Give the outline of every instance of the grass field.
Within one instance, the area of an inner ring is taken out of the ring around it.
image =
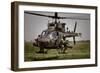
[[[56,60],[71,59],[83,59],[90,58],[90,42],[88,41],[79,41],[81,42],[77,42],[77,44],[72,47],[74,48],[70,49],[70,48],[65,51],[67,52],[63,54],[59,54],[57,50],[55,49],[50,49],[47,54],[37,53],[35,53],[39,51],[39,48],[34,46],[33,46],[31,42],[25,42],[24,55],[24,61],[40,61],[44,60],[42,61],[47,60]]]

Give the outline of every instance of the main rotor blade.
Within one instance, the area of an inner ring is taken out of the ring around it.
[[[41,14],[29,12],[23,12],[25,13],[33,15],[35,15],[47,17],[53,18],[53,16],[52,16]]]
[[[69,19],[76,20],[74,19],[79,20],[90,20],[90,18],[86,18],[74,17],[58,17],[58,19]]]
[[[85,18],[75,17],[62,17],[58,16],[58,14],[59,13],[55,12],[55,15],[52,16],[48,15],[41,14],[30,12],[23,12],[25,13],[33,15],[35,15],[47,17],[55,19],[71,19],[75,20],[73,19],[82,20],[91,20],[89,18]]]
[[[75,22],[74,33],[76,31],[77,23],[78,22]]]
[[[60,17],[58,17],[58,14],[59,13],[55,12],[54,16],[47,15],[35,13],[29,12],[25,12],[25,13],[33,15],[42,16],[51,18],[56,19],[60,19]]]

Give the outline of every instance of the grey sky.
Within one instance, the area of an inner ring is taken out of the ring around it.
[[[48,21],[52,21],[52,19],[47,17],[33,15],[24,13],[24,34],[25,36],[24,37],[26,41],[31,41],[32,39],[32,41],[36,38],[37,38],[38,35],[41,34],[42,31],[46,29],[47,29],[47,27]],[[76,32],[81,33],[82,33],[82,36],[81,37],[77,37],[76,40],[89,40],[90,38],[90,20],[80,20],[72,19],[74,20],[70,19],[62,19],[64,20],[60,19],[61,22],[66,23],[66,27],[69,27],[69,30],[72,31],[74,30],[75,21],[77,21],[77,25]],[[85,19],[89,19],[90,17],[90,15],[88,14],[82,14],[78,13],[80,14],[72,13],[58,13],[58,16],[68,17],[72,17],[76,18],[74,17],[78,18],[77,17]],[[44,14],[47,15],[54,15],[54,12],[37,12],[35,11],[34,13]]]

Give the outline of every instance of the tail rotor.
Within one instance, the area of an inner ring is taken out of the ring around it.
[[[77,22],[75,22],[74,30],[74,34],[76,32]],[[73,40],[74,46],[76,44],[75,37],[76,36],[73,36]]]

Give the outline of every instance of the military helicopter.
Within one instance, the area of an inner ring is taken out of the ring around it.
[[[47,53],[49,49],[56,49],[60,50],[59,53],[65,53],[65,52],[67,48],[71,48],[73,47],[70,45],[68,40],[65,39],[68,38],[72,37],[73,39],[74,46],[76,44],[75,37],[77,36],[81,36],[81,33],[76,33],[77,21],[75,23],[74,30],[73,31],[69,31],[69,30],[68,26],[66,29],[65,27],[66,23],[61,23],[59,19],[76,19],[83,20],[85,19],[78,18],[64,17],[58,16],[58,13],[56,12],[55,11],[54,16],[47,15],[35,13],[26,11],[25,13],[33,15],[41,16],[51,18],[55,21],[53,21],[49,23],[48,21],[48,27],[45,31],[44,29],[40,35],[38,35],[38,36],[35,40],[35,42],[33,42],[33,45],[39,47],[40,49],[38,53]],[[44,49],[47,49],[45,52]],[[67,29],[67,31],[64,30]]]

